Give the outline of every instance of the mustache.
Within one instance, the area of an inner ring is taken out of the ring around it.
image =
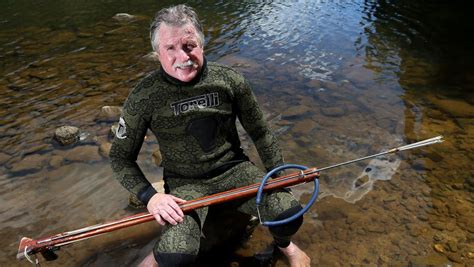
[[[183,63],[177,63],[173,64],[173,68],[183,68],[191,66],[197,66],[197,63],[196,63],[189,59],[189,60]]]

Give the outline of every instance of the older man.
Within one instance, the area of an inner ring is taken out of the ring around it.
[[[120,183],[145,204],[148,210],[163,227],[163,231],[152,253],[144,259],[141,266],[184,266],[192,264],[198,254],[201,232],[209,208],[203,208],[187,214],[183,213],[178,205],[188,200],[254,183],[263,177],[264,173],[248,160],[241,148],[235,123],[237,116],[251,137],[267,170],[283,164],[283,160],[276,140],[266,124],[261,111],[248,83],[239,73],[228,67],[214,63],[206,62],[203,49],[204,39],[202,27],[194,10],[184,4],[160,10],[151,26],[151,44],[162,67],[144,78],[130,94],[126,100],[110,155],[112,168]],[[162,165],[164,169],[165,194],[157,193],[144,176],[136,162],[147,129],[152,130],[158,140],[163,158]],[[291,241],[291,237],[299,228],[302,222],[302,218],[286,225],[269,228],[276,244],[293,266],[309,266],[310,258]],[[288,190],[277,190],[266,195],[260,214],[266,220],[282,219],[298,212],[302,208]],[[257,215],[254,198],[233,204],[238,211],[253,215]]]

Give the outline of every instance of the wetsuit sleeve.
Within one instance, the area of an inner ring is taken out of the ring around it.
[[[256,147],[260,157],[267,171],[269,171],[278,166],[283,164],[283,159],[281,151],[276,138],[275,137],[268,126],[265,120],[262,112],[248,82],[244,80],[234,92],[235,94],[235,100],[237,112],[237,115],[244,128],[252,139]]]
[[[116,135],[113,142],[109,156],[114,176],[122,185],[126,189],[137,196],[140,200],[146,204],[151,196],[149,196],[153,188],[150,183],[145,177],[138,165],[136,161],[144,140],[145,135],[149,125],[149,121],[142,109],[147,105],[145,101],[141,101],[132,93],[125,102]]]

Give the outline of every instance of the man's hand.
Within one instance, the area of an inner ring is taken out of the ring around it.
[[[147,207],[148,211],[154,216],[156,220],[159,224],[163,225],[167,222],[173,225],[177,225],[177,224],[182,222],[184,218],[183,212],[179,206],[179,205],[187,201],[179,198],[172,195],[160,193],[156,193],[149,201]]]

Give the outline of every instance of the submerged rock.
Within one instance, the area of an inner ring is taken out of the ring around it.
[[[100,111],[96,118],[97,122],[98,121],[117,122],[118,121],[122,111],[122,107],[118,106],[103,106]]]
[[[147,20],[150,19],[146,16],[142,15],[133,15],[126,13],[118,13],[112,17],[113,19],[118,21],[121,22],[130,22]]]
[[[101,143],[99,147],[99,152],[103,157],[108,158],[109,156],[109,155],[111,148],[112,144],[109,142],[103,142],[105,143]]]
[[[112,139],[116,134],[116,132],[118,128],[118,123],[114,123],[110,128],[109,134]]]
[[[47,157],[43,155],[36,154],[27,156],[20,161],[13,164],[12,163],[12,167],[10,171],[13,173],[36,172],[42,169],[44,165],[44,164],[47,160]]]
[[[64,158],[69,161],[78,162],[96,162],[102,160],[102,158],[99,153],[98,148],[95,146],[90,145],[87,145],[83,146],[79,146],[69,150],[64,154]]]
[[[54,168],[59,168],[62,164],[64,159],[63,158],[63,157],[57,155],[53,155],[50,160],[49,163],[50,166]]]
[[[127,13],[118,13],[112,17],[114,19],[120,21],[128,21],[136,19],[134,18],[136,17]]]
[[[142,57],[144,59],[147,61],[152,62],[158,62],[157,53],[153,51],[154,52],[150,52]]]
[[[60,144],[65,146],[68,145],[76,143],[79,139],[79,128],[72,126],[61,126],[55,130],[55,134],[54,137]]]
[[[347,114],[345,107],[321,107],[321,113],[328,117],[341,117]]]
[[[311,112],[312,110],[313,109],[305,105],[296,105],[298,106],[293,106],[283,111],[282,116],[283,118],[288,119],[297,118],[305,115]]]
[[[448,259],[454,262],[459,263],[463,263],[463,259],[458,254],[454,253],[448,253],[447,255]]]
[[[444,253],[445,251],[445,250],[442,244],[435,244],[433,247],[435,251],[439,252],[440,253]]]
[[[162,156],[160,150],[158,149],[153,152],[152,156],[154,163],[158,166],[160,166],[162,161]]]
[[[0,165],[4,165],[11,157],[11,156],[2,152],[0,152]]]
[[[37,78],[41,80],[51,79],[56,77],[59,74],[57,69],[55,68],[50,68],[46,69],[39,69],[30,71],[28,74],[30,77]]]
[[[441,110],[442,110],[454,116],[459,117],[465,117],[470,118],[474,117],[474,107],[468,103],[462,100],[448,99],[440,99],[436,97],[432,96],[434,97],[429,97],[429,100],[436,106]]]

